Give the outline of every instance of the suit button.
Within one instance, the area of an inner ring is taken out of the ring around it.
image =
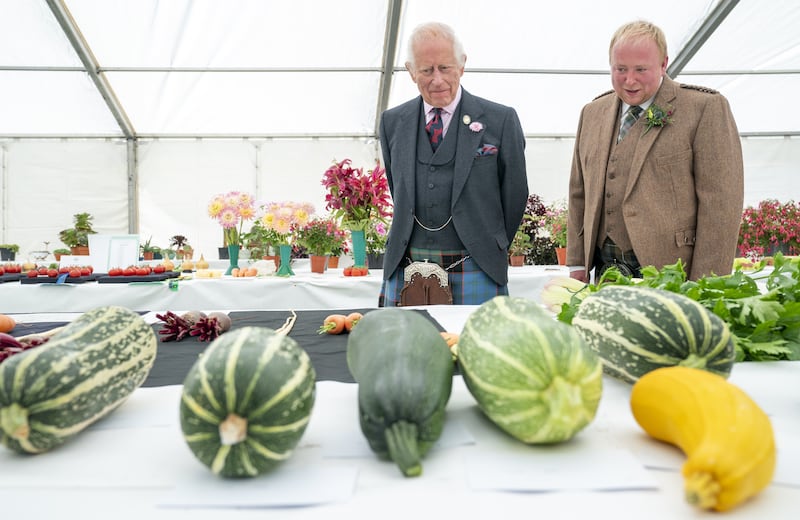
[[[429,169],[429,171],[433,172],[436,171],[436,167],[434,166],[430,166]]]
[[[434,184],[433,183],[429,183],[428,186],[428,188],[432,189],[434,188]]]
[[[608,192],[607,191],[606,196],[607,198],[611,198],[612,197],[612,193]]]

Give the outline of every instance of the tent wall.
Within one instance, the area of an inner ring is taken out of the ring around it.
[[[221,227],[206,215],[206,204],[214,194],[235,190],[250,191],[261,201],[291,200],[312,202],[318,213],[325,213],[322,174],[334,159],[351,158],[356,166],[371,168],[379,154],[379,148],[374,139],[321,139],[143,140],[138,145],[138,231],[129,224],[128,177],[126,141],[119,139],[101,140],[12,140],[0,143],[3,210],[0,219],[0,243],[18,243],[21,248],[20,257],[25,259],[30,251],[43,249],[45,240],[50,251],[61,246],[57,231],[71,225],[73,214],[84,211],[93,214],[96,231],[104,233],[138,232],[143,240],[151,237],[154,244],[166,247],[171,236],[178,234],[185,235],[198,252],[215,259],[218,247],[222,245]],[[764,198],[800,200],[800,180],[796,165],[800,163],[800,148],[797,137],[747,137],[742,140],[745,163],[745,205],[752,205]],[[538,194],[546,201],[565,199],[574,138],[528,139],[526,151],[530,192]]]

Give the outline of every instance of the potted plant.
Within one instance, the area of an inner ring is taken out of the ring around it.
[[[338,240],[335,235],[337,228],[335,221],[329,218],[315,218],[303,225],[295,228],[294,233],[297,244],[305,248],[308,252],[311,263],[311,268],[312,272],[322,273],[326,268],[327,264],[327,258],[333,249],[337,244]]]
[[[526,255],[526,263],[530,265],[554,265],[557,261],[555,250],[542,221],[548,209],[537,194],[529,194],[523,219],[520,225],[531,240],[531,246],[529,251]]]
[[[158,248],[155,246],[151,245],[152,236],[147,239],[147,241],[139,246],[142,253],[143,260],[153,260],[155,252]]]
[[[70,249],[62,248],[58,248],[53,251],[53,253],[56,260],[56,261],[60,261],[61,256],[64,255],[68,255],[72,254]]]
[[[15,244],[0,244],[0,260],[7,261],[15,261],[16,254],[19,250],[19,245]]]
[[[558,202],[547,207],[543,219],[543,225],[554,247],[559,265],[566,265],[567,226],[568,218],[568,213],[566,205],[562,202]]]
[[[88,240],[88,235],[97,233],[92,228],[93,216],[85,212],[76,214],[73,217],[74,220],[72,228],[64,229],[59,232],[59,237],[63,243],[69,247],[73,255],[89,255]]]
[[[511,266],[522,266],[525,262],[525,257],[529,252],[532,246],[532,242],[531,238],[528,234],[524,224],[527,219],[532,218],[528,215],[523,215],[523,221],[516,232],[510,245],[509,246],[509,261]]]
[[[175,254],[178,259],[184,259],[186,254],[186,250],[188,247],[190,251],[192,246],[189,246],[188,240],[185,236],[181,235],[175,235],[170,238],[170,246],[175,249]]]
[[[800,251],[800,203],[790,201],[783,203],[774,199],[766,199],[759,202],[757,207],[749,206],[744,209],[738,239],[739,252],[742,256],[756,258],[767,256],[772,256],[779,251],[785,255],[797,255]]]
[[[389,224],[382,221],[376,221],[370,223],[365,232],[367,262],[367,266],[373,268],[382,269],[383,265],[383,257],[388,236]]]

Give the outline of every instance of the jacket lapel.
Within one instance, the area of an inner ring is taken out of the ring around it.
[[[635,127],[636,131],[641,131],[644,135],[639,136],[631,165],[630,174],[626,191],[626,196],[629,194],[638,179],[645,161],[651,148],[660,134],[660,129],[655,127],[644,133],[647,127],[646,118],[646,112],[640,118]],[[672,104],[676,96],[678,85],[668,77],[664,77],[662,84],[655,97],[653,104],[665,109]]]
[[[465,185],[471,171],[472,162],[486,130],[486,121],[482,119],[484,115],[483,110],[472,95],[462,88],[462,96],[459,109],[450,124],[448,132],[458,131],[458,145],[455,156],[453,187],[451,202],[451,208],[454,207]],[[469,124],[463,123],[468,116],[470,122],[481,122],[485,126],[482,130],[475,132],[469,129]]]
[[[401,114],[396,123],[396,127],[398,129],[398,151],[393,169],[399,172],[411,172],[411,175],[402,175],[396,179],[403,184],[409,200],[415,200],[415,188],[417,152],[417,142],[418,136],[417,131],[410,131],[407,129],[417,129],[422,108],[422,99],[419,95],[417,103],[409,103],[407,109]]]

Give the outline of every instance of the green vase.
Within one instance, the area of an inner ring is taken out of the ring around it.
[[[233,269],[238,269],[238,261],[240,249],[239,245],[227,245],[229,260],[229,265],[225,273],[226,275],[230,275]]]
[[[366,250],[365,231],[363,230],[350,230],[353,250],[354,267],[366,267]]]
[[[294,276],[295,274],[291,268],[290,264],[291,260],[291,246],[288,244],[279,244],[280,266],[275,275],[282,276]]]

